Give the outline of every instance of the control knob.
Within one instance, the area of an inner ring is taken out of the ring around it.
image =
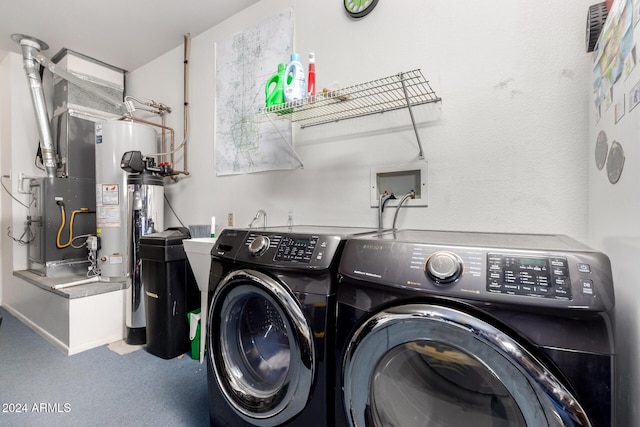
[[[438,285],[443,284],[447,284],[456,281],[462,273],[463,269],[463,263],[459,256],[451,252],[439,251],[432,254],[427,260],[424,268],[426,275]]]
[[[250,244],[248,248],[250,254],[257,257],[263,254],[268,248],[270,244],[270,241],[268,237],[260,235],[258,235]]]

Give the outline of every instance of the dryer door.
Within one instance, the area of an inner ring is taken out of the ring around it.
[[[591,426],[581,406],[560,382],[538,360],[516,341],[497,328],[465,312],[444,306],[424,304],[407,304],[382,311],[371,318],[356,331],[346,353],[343,368],[344,407],[351,426],[456,426],[471,425],[475,427],[518,426]]]
[[[212,364],[215,379],[227,402],[239,416],[249,423],[256,425],[277,425],[285,422],[295,416],[305,407],[311,393],[315,369],[314,346],[311,329],[295,297],[288,288],[269,276],[253,270],[238,270],[230,273],[222,280],[215,290],[209,313],[208,362]]]

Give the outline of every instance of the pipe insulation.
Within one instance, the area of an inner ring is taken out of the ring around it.
[[[118,99],[112,97],[106,93],[100,90],[90,83],[57,65],[44,55],[38,52],[34,55],[36,60],[40,64],[45,67],[54,74],[74,84],[82,89],[95,95],[101,98],[107,102],[120,109],[126,111],[124,103]]]

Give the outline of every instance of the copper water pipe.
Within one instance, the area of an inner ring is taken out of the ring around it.
[[[187,167],[188,125],[188,109],[189,105],[188,98],[188,66],[190,51],[190,32],[184,36],[185,45],[184,46],[184,60],[183,95],[184,99],[183,116],[184,123],[183,130],[183,142],[177,149],[183,149],[183,166],[184,170],[180,171],[176,170],[170,175],[174,177],[179,174],[190,175]],[[171,135],[170,140],[170,166],[175,167],[175,133],[174,129],[166,126],[166,118],[163,112],[161,115],[162,125],[142,119],[137,118],[131,115],[127,115],[120,118],[120,120],[130,120],[158,127],[169,131]],[[163,160],[166,161],[167,152],[166,149],[166,142],[164,132],[161,133],[161,155]]]
[[[188,99],[189,83],[189,68],[190,46],[191,35],[188,32],[184,37],[184,61],[183,84],[183,97],[184,101],[183,110],[183,165],[186,174],[189,174],[187,165],[188,141],[188,113],[189,103]],[[171,151],[173,156],[173,146]]]
[[[161,129],[166,130],[170,132],[170,136],[171,146],[173,146],[175,138],[175,133],[174,129],[166,126],[162,125],[146,120],[138,118],[133,116],[126,115],[119,118],[118,120],[129,120],[161,128]],[[175,176],[181,174],[188,175],[191,173],[186,170],[179,171],[174,169],[170,176]],[[166,153],[158,153],[160,155],[166,155]],[[150,153],[142,153],[149,155]],[[151,155],[157,154],[155,153],[151,153]],[[170,165],[173,167],[173,164]]]
[[[166,144],[166,137],[164,132],[161,132],[161,145],[162,161],[167,161]],[[163,111],[160,114],[161,120],[161,124],[163,127],[166,126],[166,117]],[[171,162],[172,167],[173,166],[173,162]]]

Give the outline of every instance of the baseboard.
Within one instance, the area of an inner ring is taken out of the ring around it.
[[[19,320],[37,333],[60,350],[65,354],[69,355],[69,347],[63,342],[58,339],[52,335],[18,311],[9,305],[6,304],[2,306],[10,313]]]
[[[68,355],[70,356],[88,350],[101,346],[110,344],[111,343],[122,340],[122,334],[114,334],[114,335],[90,342],[81,344],[83,345],[74,346],[68,349]]]

